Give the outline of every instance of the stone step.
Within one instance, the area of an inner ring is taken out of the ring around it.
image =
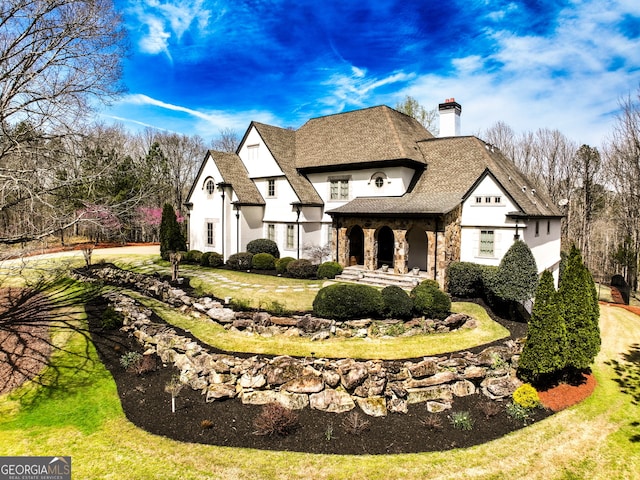
[[[381,270],[372,271],[366,270],[362,267],[347,267],[341,275],[336,276],[336,280],[341,281],[355,283],[360,283],[380,287],[385,287],[391,285],[396,285],[406,290],[410,290],[420,282],[428,278],[427,272],[421,272],[417,275],[411,274],[397,274],[390,272],[384,272]]]

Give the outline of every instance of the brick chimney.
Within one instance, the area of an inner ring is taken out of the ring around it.
[[[440,131],[439,136],[443,137],[460,136],[460,127],[461,105],[456,102],[454,98],[450,98],[439,104],[440,126]]]

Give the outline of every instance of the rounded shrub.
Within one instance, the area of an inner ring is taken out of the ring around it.
[[[278,274],[283,274],[287,272],[287,265],[296,259],[292,257],[284,257],[276,260],[276,270]]]
[[[291,277],[296,278],[303,279],[315,277],[317,273],[317,266],[313,264],[307,259],[298,259],[290,262],[287,266],[287,272]]]
[[[210,252],[209,261],[209,266],[212,267],[218,267],[224,264],[223,256],[220,253],[216,252]]]
[[[240,252],[230,256],[227,261],[229,267],[234,270],[250,270],[252,263],[253,254],[246,252]]]
[[[532,385],[525,383],[519,387],[515,390],[512,396],[514,403],[526,409],[532,409],[538,407],[540,404],[540,399],[537,391]]]
[[[186,255],[186,259],[183,259],[188,263],[195,264],[199,264],[203,252],[202,252],[198,250],[189,250]]]
[[[470,262],[452,262],[447,269],[447,274],[448,290],[449,294],[455,297],[468,298],[473,298],[482,296],[483,287],[482,274],[482,267],[478,264]]]
[[[408,318],[412,316],[413,310],[413,303],[407,292],[398,286],[394,285],[390,285],[381,290],[381,294],[383,302],[383,308],[382,312],[385,317],[392,318]]]
[[[265,239],[257,239],[250,241],[247,245],[247,252],[251,253],[255,255],[259,253],[267,253],[271,254],[275,258],[280,258],[280,253],[277,244],[273,240]]]
[[[271,270],[275,269],[275,259],[273,255],[269,253],[258,253],[253,255],[252,262],[252,268],[260,270]]]
[[[342,320],[374,316],[378,316],[381,314],[383,303],[381,292],[375,288],[367,285],[355,284],[334,284],[323,288],[319,291],[314,300],[313,307],[314,314],[321,317]]]
[[[199,261],[200,266],[203,266],[208,267],[209,265],[209,260],[212,252],[205,252],[201,255],[200,259],[200,263]]]
[[[317,273],[317,277],[321,279],[325,278],[328,279],[334,279],[337,275],[342,274],[343,268],[338,262],[329,261],[321,264],[318,268]]]
[[[451,308],[451,301],[447,294],[441,291],[436,281],[432,280],[426,280],[412,289],[410,296],[413,303],[414,312],[418,315],[433,319],[444,319],[450,314]]]

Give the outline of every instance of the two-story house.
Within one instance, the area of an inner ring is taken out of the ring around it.
[[[208,151],[186,201],[189,211],[189,248],[205,251],[217,251],[227,258],[234,253],[245,250],[248,242],[257,238],[270,238],[278,244],[282,256],[303,257],[307,246],[328,246],[332,257],[345,266],[357,264],[373,270],[385,265],[399,274],[417,268],[443,283],[446,266],[454,260],[497,265],[516,237],[524,240],[532,250],[540,271],[548,269],[557,274],[560,257],[561,212],[520,173],[513,163],[496,148],[473,136],[459,136],[461,106],[451,98],[440,105],[441,137],[436,138],[414,119],[387,106],[380,106],[311,119],[296,131],[255,122],[251,123],[235,153]]]

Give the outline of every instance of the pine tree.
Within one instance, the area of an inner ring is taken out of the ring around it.
[[[166,260],[169,259],[169,252],[186,251],[186,243],[181,231],[180,226],[177,221],[175,212],[173,208],[170,204],[165,204],[163,208],[162,217],[160,227],[160,249],[161,257]]]
[[[545,270],[542,275],[536,292],[534,305],[529,323],[527,337],[519,363],[518,375],[526,381],[535,382],[543,376],[553,374],[564,369],[566,364],[567,344],[567,332],[565,322],[559,311],[558,294],[555,289],[553,276],[550,272]]]
[[[565,321],[567,330],[567,367],[576,370],[583,370],[588,368],[593,362],[600,348],[600,333],[598,324],[599,318],[599,307],[597,301],[597,294],[593,280],[583,261],[579,250],[574,245],[570,252],[567,262],[559,287],[559,294],[561,301],[560,309]]]

